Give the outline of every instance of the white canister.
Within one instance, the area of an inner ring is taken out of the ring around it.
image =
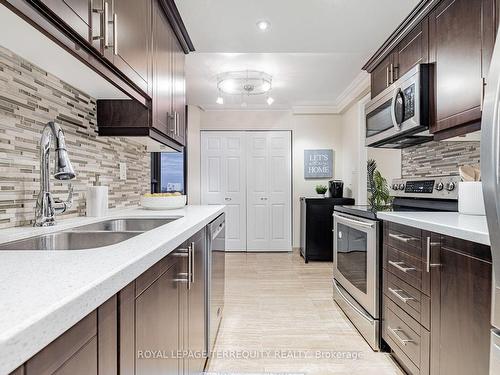
[[[485,215],[485,210],[483,196],[482,185],[482,181],[471,181],[467,182],[459,182],[458,201],[458,209],[459,213],[463,214],[476,215]]]
[[[86,216],[93,217],[99,217],[106,216],[108,212],[108,186],[92,186],[87,189],[86,196]]]

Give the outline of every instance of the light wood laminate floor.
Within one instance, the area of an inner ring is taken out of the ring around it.
[[[332,262],[310,262],[305,265],[298,252],[290,253],[226,253],[226,287],[224,315],[215,349],[215,354],[208,366],[209,373],[226,374],[288,373],[313,375],[346,374],[380,375],[387,374],[402,374],[386,353],[374,353],[332,300]],[[316,356],[331,357],[322,360]]]

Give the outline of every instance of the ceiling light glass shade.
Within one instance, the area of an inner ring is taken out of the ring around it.
[[[272,76],[264,72],[260,71],[247,70],[245,71],[234,71],[223,73],[218,76],[218,80],[217,87],[220,92],[231,95],[261,95],[267,93],[272,87]]]
[[[268,97],[267,99],[267,103],[268,105],[272,105],[274,103],[274,99],[272,97]]]
[[[259,30],[264,31],[268,29],[270,24],[268,23],[270,22],[263,20],[261,20],[257,22],[257,26]]]
[[[224,104],[224,101],[223,97],[219,96],[216,100],[216,103],[219,104]]]

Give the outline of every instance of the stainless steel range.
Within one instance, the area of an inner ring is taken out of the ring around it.
[[[394,199],[391,205],[382,207],[360,206],[336,206],[334,213],[334,246],[333,295],[336,302],[374,350],[379,350],[381,342],[380,332],[381,318],[381,292],[380,288],[381,272],[381,253],[382,227],[381,223],[377,218],[377,212],[385,211],[457,211],[459,177],[454,176],[432,178],[398,179],[393,181],[390,187]]]

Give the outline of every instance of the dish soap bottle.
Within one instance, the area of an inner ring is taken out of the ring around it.
[[[93,217],[99,217],[106,216],[108,212],[108,186],[102,186],[100,180],[100,175],[96,174],[94,185],[90,187],[88,187],[86,195],[86,216]]]

